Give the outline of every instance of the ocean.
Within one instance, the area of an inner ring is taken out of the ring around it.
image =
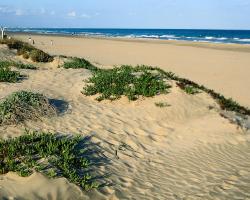
[[[16,32],[27,32],[47,34],[78,35],[88,36],[111,37],[137,38],[145,38],[167,40],[178,40],[200,42],[225,43],[246,44],[250,44],[250,30],[221,30],[189,29],[114,29],[94,28],[88,29],[90,28],[12,28],[7,31]]]

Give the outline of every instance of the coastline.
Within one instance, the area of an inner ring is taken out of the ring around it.
[[[55,35],[27,34],[13,34],[11,35],[26,42],[30,36],[36,41],[35,46],[53,55],[61,55],[83,57],[100,66],[104,66],[111,67],[117,65],[146,65],[157,66],[167,71],[171,71],[182,77],[185,77],[207,87],[234,99],[246,107],[250,107],[250,82],[248,74],[250,74],[250,47],[243,45],[213,44],[201,44],[206,47],[213,46],[213,48],[203,48],[200,44],[176,42],[176,41],[143,40],[103,38],[60,36]],[[55,45],[50,44],[52,39]],[[228,50],[233,47],[233,50]]]
[[[205,92],[191,94],[184,90],[173,80],[165,80],[171,87],[167,94],[159,94],[153,97],[146,97],[131,101],[124,96],[120,99],[97,102],[96,96],[85,96],[82,92],[86,85],[86,81],[94,74],[90,67],[68,68],[62,65],[75,59],[55,57],[53,62],[37,63],[16,55],[16,50],[10,49],[5,45],[1,45],[1,55],[4,60],[13,60],[34,65],[37,70],[23,69],[16,69],[28,78],[15,83],[1,83],[1,100],[17,91],[31,91],[41,93],[53,101],[65,103],[67,108],[59,115],[53,117],[45,116],[39,120],[28,120],[23,124],[0,126],[1,138],[12,138],[26,134],[23,129],[60,134],[79,135],[89,138],[91,148],[98,150],[91,161],[94,176],[102,177],[97,181],[108,184],[98,188],[85,192],[67,176],[52,178],[37,172],[28,177],[21,177],[12,172],[1,175],[0,186],[0,199],[17,199],[21,198],[36,199],[46,199],[50,197],[54,199],[122,199],[126,198],[145,199],[175,199],[179,197],[183,199],[235,199],[248,197],[250,174],[249,168],[250,140],[249,136],[250,122],[243,127],[239,126],[236,116],[224,112],[218,102]],[[237,51],[217,50],[209,48],[198,48],[191,46],[184,46],[161,43],[111,40],[88,38],[59,37],[32,35],[36,47],[54,55],[63,55],[83,57],[91,61],[99,67],[112,67],[116,64],[144,64],[158,66],[167,71],[174,71],[178,76],[199,82],[229,98],[232,93],[234,99],[242,105],[245,101],[249,108],[249,89],[250,81],[248,77],[250,60],[249,53]],[[16,35],[15,37],[27,42],[30,35]],[[99,157],[99,151],[105,158]],[[32,47],[30,52],[37,50]],[[88,149],[84,144],[83,148]]]
[[[43,36],[69,38],[76,38],[95,39],[112,41],[133,42],[146,43],[167,44],[179,46],[187,46],[203,48],[207,48],[219,50],[237,51],[242,52],[250,52],[250,44],[245,44],[225,43],[205,42],[195,41],[175,40],[170,40],[147,38],[136,38],[116,37],[95,36],[76,35],[60,34],[45,33],[47,34],[31,32],[6,32],[11,36],[28,36],[26,35],[35,36]]]

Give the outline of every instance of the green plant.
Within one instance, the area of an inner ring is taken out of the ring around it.
[[[25,42],[20,41],[15,39],[2,39],[4,40],[0,40],[0,44],[5,44],[11,49],[16,49],[18,55],[24,55],[24,58],[29,58],[29,57],[35,62],[52,62],[54,58],[48,54],[44,52]]]
[[[131,100],[136,100],[140,96],[151,97],[161,93],[167,93],[171,86],[164,82],[161,75],[148,72],[147,70],[134,69],[133,67],[129,66],[122,66],[119,68],[117,67],[112,69],[104,70],[98,70],[94,72],[93,76],[87,81],[88,83],[83,92],[86,96],[98,94],[100,95],[96,100],[101,101],[107,99],[111,100],[118,99],[123,95],[127,96]]]
[[[164,102],[156,102],[155,105],[156,106],[161,108],[170,106],[168,103]]]
[[[56,114],[56,112],[55,108],[51,105],[50,104],[48,99],[43,95],[38,93],[34,93],[25,91],[20,91],[13,93],[5,98],[4,100],[0,102],[0,124],[15,124],[26,121],[27,120],[36,120],[43,116],[52,116]]]
[[[30,64],[24,64],[20,62],[8,61],[1,61],[0,59],[0,68],[3,67],[14,67],[20,69],[33,69],[31,70],[37,69],[36,67]]]
[[[87,69],[93,71],[95,71],[99,69],[93,65],[88,61],[83,58],[79,58],[73,57],[75,58],[70,58],[72,59],[68,61],[63,64],[63,66],[65,69],[74,68],[72,69],[82,68]]]
[[[18,81],[20,77],[21,77],[19,72],[15,71],[13,71],[9,68],[11,67],[5,66],[1,66],[1,62],[0,65],[0,82],[11,82],[13,83]]]
[[[37,62],[51,62],[53,61],[53,57],[46,53],[40,50],[36,49],[35,49],[31,51],[29,55],[29,57],[30,57],[32,61]]]
[[[188,94],[193,95],[200,93],[200,90],[198,88],[191,85],[185,84],[180,82],[176,84],[178,85],[178,86]]]
[[[93,177],[88,173],[90,165],[90,162],[84,153],[88,150],[82,145],[84,138],[72,136],[61,135],[57,135],[49,133],[26,131],[24,135],[16,138],[4,140],[0,140],[0,174],[5,174],[11,171],[16,172],[21,176],[30,176],[35,171],[41,172],[51,178],[60,177],[65,177],[71,182],[81,187],[82,189],[87,190],[98,187],[98,184],[92,180]]]

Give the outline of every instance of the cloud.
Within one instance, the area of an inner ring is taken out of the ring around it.
[[[21,16],[26,14],[25,13],[24,11],[20,9],[16,9],[15,11],[15,15],[17,16]]]
[[[1,13],[5,14],[14,13],[14,12],[13,8],[12,10],[11,7],[4,5],[0,5],[0,13]]]
[[[35,9],[23,9],[11,6],[5,5],[0,5],[0,14],[5,14],[19,16],[36,16],[51,15],[55,15],[55,11],[53,10],[46,10],[45,8]]]
[[[83,18],[91,18],[91,16],[87,14],[81,14],[80,17]]]
[[[72,11],[68,13],[67,16],[70,17],[76,17],[77,15],[75,11]]]

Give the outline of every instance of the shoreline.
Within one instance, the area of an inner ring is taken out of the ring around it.
[[[77,38],[92,39],[103,40],[114,41],[129,42],[150,43],[160,44],[164,45],[165,44],[179,46],[187,46],[201,48],[206,48],[218,50],[223,50],[241,52],[245,52],[249,53],[250,51],[250,44],[245,44],[225,43],[205,42],[195,41],[175,40],[170,40],[147,38],[135,38],[115,37],[95,36],[78,35],[58,34],[47,33],[45,34],[41,33],[29,32],[9,32],[7,31],[6,33],[13,37],[18,36],[28,36],[26,35],[35,36],[47,36],[51,37],[72,38]]]
[[[118,39],[85,37],[78,37],[50,35],[24,34],[11,35],[16,38],[27,42],[30,35],[35,41],[35,46],[40,49],[52,55],[63,55],[84,58],[90,61],[95,65],[109,67],[124,65],[146,65],[159,67],[166,71],[170,71],[180,76],[188,79],[212,89],[224,95],[229,98],[232,98],[244,106],[250,107],[250,82],[249,78],[250,70],[250,47],[246,47],[241,45],[211,44],[203,44],[203,47],[193,43],[186,43],[150,40],[134,40],[130,39],[122,40]],[[53,39],[53,45],[50,44]]]

